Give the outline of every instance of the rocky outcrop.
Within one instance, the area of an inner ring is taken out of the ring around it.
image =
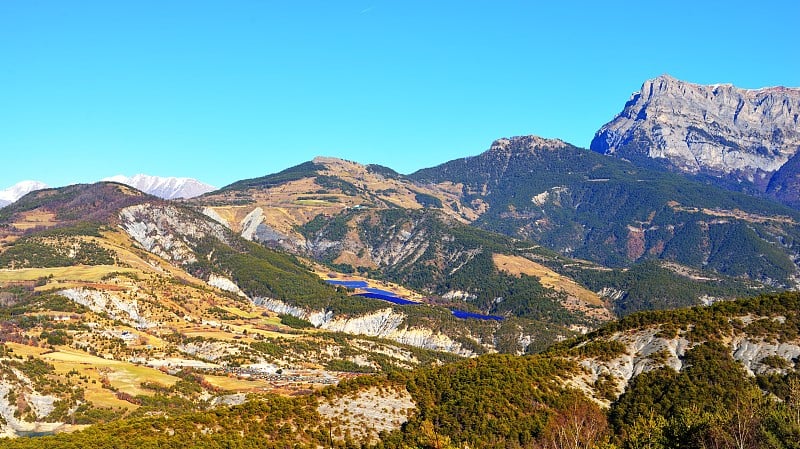
[[[240,348],[236,345],[230,343],[219,341],[192,341],[188,343],[178,345],[177,349],[186,354],[211,362],[216,362],[219,360],[231,355],[237,355],[241,353]]]
[[[398,430],[408,419],[412,412],[417,409],[412,397],[405,387],[386,390],[375,387],[367,389],[359,391],[346,396],[334,397],[320,402],[317,411],[324,420],[330,422],[340,422],[343,415],[348,417],[344,426],[346,433],[337,432],[335,439],[339,441],[345,440],[345,435],[349,434],[371,444],[376,444],[379,440],[381,432],[389,432]]]
[[[249,240],[253,240],[259,225],[263,222],[263,209],[260,207],[256,207],[242,220],[241,225],[242,230],[241,234],[245,239]]]
[[[570,380],[571,384],[588,393],[593,395],[593,386],[602,375],[610,375],[615,381],[618,395],[624,392],[631,380],[642,373],[663,366],[667,366],[675,370],[680,370],[683,366],[681,358],[691,346],[690,342],[683,337],[665,338],[660,335],[659,329],[646,329],[635,333],[629,334],[618,333],[609,339],[623,343],[626,349],[625,353],[611,360],[604,360],[593,358],[584,358],[578,362],[585,372]],[[597,401],[608,405],[607,399],[601,398]]]
[[[55,407],[55,403],[60,399],[51,395],[41,394],[34,389],[30,380],[17,370],[10,370],[11,372],[0,377],[0,438],[54,433],[58,429],[63,427],[65,423],[57,422],[49,422],[48,417]],[[21,404],[30,410],[28,420],[18,412]]]
[[[300,239],[291,237],[266,224],[264,210],[260,207],[256,207],[249,213],[245,217],[240,223],[241,235],[245,239],[262,243],[271,246],[281,247],[290,251],[297,251],[304,247],[304,243]]]
[[[668,367],[679,372],[685,368],[683,358],[687,351],[702,342],[698,341],[692,342],[685,337],[685,332],[680,332],[672,337],[665,337],[659,327],[641,329],[633,332],[618,332],[608,337],[608,341],[617,341],[624,345],[625,351],[612,359],[587,357],[576,360],[584,371],[568,380],[568,383],[591,395],[595,395],[594,387],[600,378],[605,375],[615,379],[617,395],[623,393],[633,379],[641,373],[662,367]],[[785,369],[776,367],[769,360],[783,359],[784,368],[791,366],[800,356],[800,341],[792,341],[776,342],[769,338],[759,337],[741,333],[728,340],[727,345],[734,360],[740,362],[747,372],[752,375],[774,372],[785,373]],[[610,404],[607,398],[594,397],[598,402],[606,405]],[[753,321],[754,317],[738,317],[743,322]]]
[[[786,165],[800,149],[800,89],[780,87],[752,90],[737,88],[730,84],[708,85],[693,84],[664,75],[645,82],[640,91],[634,93],[620,114],[598,131],[591,144],[591,150],[641,163],[666,166],[680,172],[717,178],[730,187],[744,183],[744,190],[768,191],[785,200],[797,200],[800,191],[794,178],[794,164]],[[792,174],[782,173],[780,182],[771,183],[772,177],[785,166],[792,169]]]
[[[190,246],[206,237],[214,237],[224,242],[228,242],[228,230],[222,224],[194,217],[174,206],[145,203],[122,209],[119,213],[120,225],[128,234],[146,250],[176,265],[191,263],[197,260]]]
[[[734,359],[740,361],[748,372],[752,374],[764,374],[772,369],[768,364],[762,363],[765,358],[777,356],[785,360],[788,366],[791,361],[797,360],[800,355],[800,342],[776,342],[761,338],[753,338],[741,336],[734,339],[731,344],[732,351]]]
[[[231,279],[213,274],[211,274],[207,282],[209,285],[220,289],[226,291],[237,294],[242,297],[246,297],[247,296]]]
[[[357,335],[363,335],[384,338],[411,346],[427,349],[448,352],[467,357],[477,355],[471,351],[462,347],[460,343],[456,342],[448,336],[427,328],[410,328],[404,324],[406,316],[389,308],[358,317],[332,319],[320,327],[326,330]]]
[[[60,290],[59,294],[79,304],[84,306],[97,313],[107,313],[112,319],[117,319],[141,329],[154,327],[156,324],[148,320],[140,311],[139,304],[135,299],[123,298],[114,293],[80,288]]]
[[[254,298],[253,303],[279,314],[288,314],[309,321],[316,327],[329,331],[383,338],[411,346],[427,349],[448,352],[467,357],[477,355],[472,351],[467,349],[447,335],[427,328],[410,328],[404,324],[406,320],[406,315],[388,308],[376,312],[354,317],[336,317],[330,312],[305,310],[274,299],[264,298]]]
[[[311,322],[315,327],[319,327],[331,320],[333,316],[332,312],[315,311],[311,311],[295,306],[290,305],[280,300],[269,298],[257,297],[253,299],[254,304],[258,305],[278,314],[290,315]]]
[[[226,227],[230,229],[231,227],[229,222],[218,213],[211,207],[205,207],[201,210],[203,214]]]

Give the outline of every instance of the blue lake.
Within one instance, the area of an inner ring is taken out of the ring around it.
[[[355,281],[335,280],[329,279],[324,281],[331,285],[342,286],[349,289],[362,289],[367,293],[360,293],[353,295],[365,298],[383,300],[398,305],[418,305],[419,303],[405,299],[390,291],[368,287],[367,281]],[[487,315],[463,311],[455,309],[450,309],[452,314],[459,319],[470,319],[491,320],[500,321],[505,319],[501,316]]]
[[[416,305],[420,303],[418,303],[401,298],[394,295],[388,295],[377,293],[360,293],[353,296],[356,296],[373,299],[377,299],[393,303],[399,305]]]
[[[490,320],[501,321],[505,318],[501,316],[488,315],[480,314],[458,310],[456,309],[451,309],[452,314],[456,317],[462,319],[471,319]]]

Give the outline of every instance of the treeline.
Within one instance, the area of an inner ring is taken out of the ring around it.
[[[117,262],[114,252],[104,248],[98,244],[90,241],[85,241],[72,237],[54,237],[44,238],[36,236],[20,239],[9,248],[0,254],[0,267],[15,269],[30,268],[40,268],[61,267],[79,265],[113,265]]]
[[[757,283],[739,278],[732,278],[709,272],[699,272],[700,276],[708,279],[698,279],[679,274],[663,266],[663,261],[649,260],[635,264],[626,270],[606,270],[584,269],[580,266],[563,269],[555,267],[564,271],[577,281],[594,291],[599,291],[604,288],[611,288],[624,292],[624,295],[613,303],[614,310],[618,315],[623,316],[639,311],[669,309],[697,305],[701,296],[725,299],[736,298],[751,295],[754,289],[764,290],[769,288]]]
[[[319,416],[314,408],[309,406],[309,398],[285,398],[277,396],[270,396],[264,399],[250,401],[240,406],[219,408],[206,412],[180,413],[129,419],[91,427],[75,433],[33,438],[22,438],[14,440],[0,440],[0,445],[9,449],[38,448],[68,449],[83,448],[114,449],[203,448],[213,449],[234,448],[245,449],[268,448],[283,449],[288,447],[301,449],[318,447],[328,441],[327,434],[318,428]]]
[[[315,177],[320,167],[309,161],[293,167],[291,167],[280,172],[262,177],[243,180],[234,183],[224,187],[219,190],[223,192],[230,191],[245,190],[253,188],[268,188],[278,186],[293,181],[309,177]]]

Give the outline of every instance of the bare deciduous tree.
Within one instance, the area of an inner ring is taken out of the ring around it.
[[[543,433],[542,443],[543,447],[551,449],[592,449],[605,438],[608,426],[605,414],[596,405],[583,401],[576,400],[563,410],[550,419]]]

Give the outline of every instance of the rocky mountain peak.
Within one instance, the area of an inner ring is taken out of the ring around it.
[[[526,136],[518,136],[507,138],[502,138],[494,141],[490,147],[489,152],[515,153],[528,152],[533,153],[542,150],[552,150],[564,148],[569,145],[560,139],[550,139],[532,135]]]
[[[800,88],[773,87],[758,89],[742,89],[729,84],[701,85],[678,80],[667,74],[644,82],[639,92],[633,93],[622,112],[598,131],[591,144],[591,149],[601,153],[614,155],[634,162],[655,163],[684,173],[709,175],[729,182],[753,184],[760,192],[767,191],[771,179],[800,149]]]
[[[110,181],[128,185],[138,189],[144,192],[165,199],[192,198],[217,189],[213,186],[209,185],[192,178],[168,177],[162,177],[143,174],[137,174],[132,177],[128,177],[123,175],[118,175],[103,179],[103,181]]]
[[[0,190],[0,207],[2,207],[12,203],[20,199],[21,197],[30,192],[47,188],[49,186],[43,182],[26,180],[27,181],[22,181],[4,190]]]

